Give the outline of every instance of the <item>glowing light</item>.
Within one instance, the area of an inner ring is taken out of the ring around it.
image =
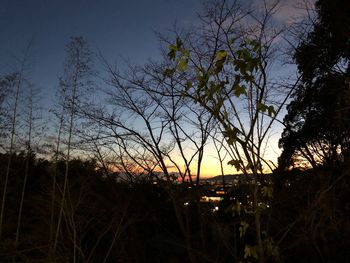
[[[209,203],[207,202],[212,202],[216,203],[222,201],[223,199],[224,198],[220,197],[206,196],[202,196],[200,199],[200,202]]]

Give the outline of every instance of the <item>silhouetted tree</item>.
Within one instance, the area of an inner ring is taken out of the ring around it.
[[[77,124],[77,113],[88,92],[90,84],[92,57],[90,50],[85,39],[81,37],[73,37],[66,47],[67,56],[64,70],[64,74],[60,81],[61,81],[60,85],[65,89],[63,101],[64,105],[63,110],[67,117],[66,134],[65,142],[66,146],[65,159],[65,163],[64,182],[63,182],[61,199],[59,209],[59,213],[53,247],[53,255],[55,255],[63,215],[65,209],[70,206],[69,201],[69,193],[67,194],[69,184],[68,180],[69,172],[69,162],[71,155],[73,139],[73,135]],[[74,223],[74,216],[73,217],[71,223],[73,239],[74,262],[78,259],[76,254],[77,248],[77,235]],[[71,214],[75,215],[73,210]]]
[[[302,83],[294,90],[292,102],[287,106],[288,112],[284,119],[285,128],[279,143],[283,150],[279,163],[280,170],[276,177],[276,183],[275,210],[273,214],[274,227],[279,228],[278,235],[286,257],[286,262],[292,262],[302,254],[307,256],[303,261],[345,262],[348,255],[348,238],[343,238],[349,234],[349,226],[344,218],[348,217],[348,204],[344,203],[344,197],[350,193],[348,189],[350,142],[350,44],[349,40],[350,24],[350,6],[348,2],[319,0],[316,4],[315,16],[311,22],[311,27],[305,36],[297,39],[298,43],[294,53],[294,58],[297,64]],[[303,172],[291,167],[314,168]]]
[[[0,219],[0,241],[2,237],[4,215],[5,213],[5,206],[6,202],[8,181],[9,179],[12,159],[12,155],[14,152],[16,130],[17,128],[18,109],[18,104],[21,86],[22,76],[17,74],[13,74],[13,75],[6,77],[6,82],[3,81],[2,85],[6,85],[6,87],[14,93],[14,99],[13,103],[10,107],[9,117],[8,121],[9,127],[5,127],[4,131],[2,131],[6,134],[5,137],[4,148],[6,149],[8,160],[6,169],[2,171],[1,170],[2,188],[3,189],[2,196],[1,208]],[[8,146],[8,139],[6,135],[10,136],[10,142]]]
[[[11,74],[3,76],[2,76],[0,80],[0,148],[1,152],[6,152],[8,149],[8,139],[9,135],[10,119],[9,98],[13,97],[13,84],[15,77],[16,79],[16,74]]]
[[[20,200],[19,207],[17,226],[16,234],[15,245],[17,245],[19,240],[23,207],[27,184],[28,177],[30,176],[32,160],[36,150],[41,146],[38,143],[38,137],[43,137],[43,125],[41,117],[39,113],[40,108],[38,106],[39,93],[39,89],[35,88],[33,84],[25,80],[25,86],[23,86],[27,89],[23,91],[23,96],[27,100],[23,103],[25,107],[22,111],[22,116],[23,122],[23,136],[22,140],[25,147],[24,151],[26,152],[25,168],[23,178],[23,183]]]
[[[31,45],[31,42],[29,42],[25,50],[22,58],[19,62],[19,67],[18,71],[7,78],[7,86],[10,90],[12,96],[8,96],[9,101],[7,102],[9,105],[8,112],[9,110],[8,119],[8,127],[7,131],[8,137],[7,145],[6,145],[8,156],[8,161],[6,169],[3,177],[4,179],[3,188],[0,217],[0,241],[2,237],[3,225],[7,192],[7,187],[11,168],[12,156],[15,151],[15,138],[17,134],[18,126],[18,118],[20,114],[20,97],[21,95],[23,82],[25,79],[24,73],[27,68],[28,58]]]
[[[172,62],[164,72],[166,82],[175,80],[179,82],[179,93],[195,102],[213,116],[217,123],[224,140],[216,140],[216,142],[223,142],[229,155],[228,163],[246,176],[255,178],[248,192],[252,197],[252,204],[253,216],[241,217],[241,226],[249,226],[249,230],[254,229],[255,238],[250,242],[245,244],[243,257],[263,262],[269,258],[278,257],[278,250],[273,242],[264,229],[267,225],[262,224],[262,216],[266,208],[264,198],[272,196],[272,187],[259,184],[260,175],[274,168],[266,155],[265,148],[269,141],[269,134],[276,123],[277,117],[295,85],[295,81],[287,85],[276,81],[268,69],[279,64],[276,57],[283,48],[282,42],[277,40],[281,35],[283,31],[271,22],[274,12],[278,9],[277,2],[271,4],[266,1],[260,1],[261,5],[255,6],[255,10],[236,1],[208,1],[199,27],[187,34],[178,34],[176,42],[169,45],[168,57]],[[231,205],[233,211],[240,211],[240,203]],[[242,238],[244,238],[247,229],[243,227]]]
[[[313,166],[343,162],[349,158],[350,152],[350,46],[349,38],[350,33],[350,4],[345,1],[331,1],[321,0],[316,2],[316,19],[312,30],[305,39],[300,39],[294,55],[302,80],[302,84],[298,86],[293,95],[293,100],[288,107],[288,112],[284,120],[285,128],[279,145],[284,148],[280,160],[280,166],[287,168],[291,165],[306,161],[308,166]]]

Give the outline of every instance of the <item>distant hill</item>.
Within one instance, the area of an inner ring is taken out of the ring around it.
[[[243,181],[247,179],[247,176],[243,174],[229,174],[224,176],[226,182],[231,182],[238,179],[238,180]],[[222,175],[217,175],[217,176],[205,178],[202,178],[201,181],[215,182],[222,181]],[[271,179],[272,175],[271,173],[269,174],[265,174],[262,176],[267,176],[265,177]],[[253,178],[252,177],[252,175],[248,175],[249,179]]]
[[[224,175],[225,181],[233,181],[234,179],[238,179],[243,176],[245,175],[241,174],[227,174],[229,175]],[[211,182],[218,181],[222,181],[222,175],[218,175],[213,177],[202,178],[201,181],[207,181]]]

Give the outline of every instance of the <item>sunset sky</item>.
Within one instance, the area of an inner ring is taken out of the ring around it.
[[[201,10],[201,0],[130,0],[126,1],[104,0],[1,0],[0,15],[0,74],[2,75],[15,69],[16,61],[21,55],[28,42],[32,39],[32,46],[30,52],[30,66],[27,74],[32,82],[43,90],[43,105],[45,109],[51,105],[57,84],[57,79],[62,73],[62,67],[65,55],[64,47],[72,36],[82,36],[86,38],[93,50],[98,50],[111,62],[126,59],[137,64],[143,64],[150,58],[155,59],[160,58],[159,43],[155,32],[165,33],[176,24],[180,27],[189,27],[197,21],[196,12]],[[281,1],[279,12],[275,14],[275,18],[281,22],[287,24],[305,15],[305,10],[301,9],[297,0]],[[203,176],[216,175],[220,173],[214,150],[212,148],[204,159]],[[273,133],[269,154],[275,162],[279,152],[277,143],[281,130],[277,130]],[[234,172],[232,167],[226,166],[226,173]],[[263,1],[255,0],[253,4],[258,5]]]

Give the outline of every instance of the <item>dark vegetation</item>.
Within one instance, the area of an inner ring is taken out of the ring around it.
[[[268,67],[277,61],[275,52],[287,48],[276,40],[275,30],[268,31],[270,19],[276,6],[266,6],[261,21],[254,13],[228,1],[208,1],[201,17],[202,27],[197,32],[175,33],[176,41],[160,36],[166,47],[164,61],[136,67],[130,65],[126,74],[114,69],[100,56],[108,74],[103,95],[107,97],[108,107],[90,100],[92,92],[100,94],[93,80],[97,73],[93,70],[94,57],[83,37],[74,37],[66,47],[67,59],[59,84],[57,104],[52,110],[55,122],[50,131],[45,131],[43,119],[37,111],[36,90],[26,76],[28,47],[18,72],[1,77],[0,82],[0,192],[2,197],[0,220],[0,262],[348,262],[350,255],[350,103],[350,4],[345,1],[318,0],[315,15],[291,28],[284,37],[292,37],[292,56],[298,67],[298,78],[291,83],[276,83],[270,80]],[[214,143],[221,166],[227,162],[249,180],[230,185],[222,173],[223,200],[218,203],[202,203],[200,198],[214,189],[200,184],[202,160],[209,142]],[[280,112],[288,101],[282,136],[279,142],[282,152],[277,166],[273,167],[262,153],[270,130]],[[247,17],[258,22],[245,28]],[[265,170],[272,172],[272,180],[266,180]],[[174,152],[179,156],[180,162],[173,157]]]
[[[74,217],[74,221],[78,232],[79,258],[87,262],[189,262],[184,238],[174,211],[171,197],[165,186],[155,184],[151,181],[130,184],[118,183],[113,178],[103,178],[101,173],[97,170],[94,161],[70,160],[69,197],[70,203],[63,221],[59,243],[55,257],[56,262],[69,262],[73,257],[73,248],[74,244],[70,224],[70,217]],[[21,240],[15,248],[13,241],[18,215],[18,209],[8,209],[5,215],[3,239],[0,254],[2,262],[48,262],[51,203],[51,177],[55,164],[44,159],[36,159],[32,157],[30,167],[31,176],[27,188],[21,232]],[[231,213],[219,215],[212,214],[211,207],[199,207],[195,193],[188,190],[187,185],[174,185],[172,190],[178,194],[176,201],[181,213],[191,226],[189,233],[194,245],[191,253],[202,262],[209,262],[214,260],[223,261],[235,258],[237,251],[232,251],[228,248],[232,246],[243,246],[240,241],[237,245],[234,239],[232,229],[237,228],[239,220],[233,220]],[[13,162],[17,168],[9,181],[8,188],[9,197],[8,206],[14,208],[18,207],[19,194],[23,185],[22,175],[26,158],[24,154],[13,155]],[[65,169],[65,161],[58,161],[58,177],[57,184],[62,186]],[[8,155],[1,155],[1,169],[5,169]],[[186,200],[191,200],[190,206],[182,206]],[[54,216],[54,221],[58,220],[58,208]],[[59,204],[60,195],[57,195],[57,203]]]
[[[252,215],[243,211],[239,215],[230,209],[232,202],[228,197],[223,200],[217,213],[212,212],[213,206],[200,204],[196,190],[188,190],[188,184],[174,185],[172,191],[177,192],[176,201],[181,211],[174,212],[174,197],[170,195],[166,186],[148,181],[130,184],[117,182],[112,178],[103,178],[94,161],[70,160],[69,196],[70,204],[66,209],[55,259],[56,262],[72,262],[74,241],[70,224],[72,216],[78,233],[79,257],[82,262],[189,262],[186,241],[175,213],[180,213],[190,227],[187,233],[191,238],[192,243],[191,252],[199,262],[223,262],[245,260],[240,253],[246,244],[254,244],[254,231],[248,230],[244,239],[240,239],[241,216],[249,220]],[[269,262],[275,261],[290,262],[346,262],[349,257],[349,242],[350,226],[349,177],[350,169],[348,165],[336,168],[319,168],[305,171],[295,170],[276,175],[274,186],[275,192],[271,207],[263,216],[263,226],[279,243],[279,259],[268,258]],[[13,241],[18,215],[18,204],[23,183],[23,173],[26,156],[22,153],[13,156],[14,168],[8,186],[8,207],[3,224],[4,230],[0,254],[1,262],[48,262],[50,232],[52,171],[55,165],[51,162],[31,156],[30,173],[23,210],[20,242],[15,247]],[[246,204],[244,199],[248,189],[241,185],[240,189],[229,191],[227,197],[234,196],[243,202],[242,209]],[[57,184],[62,186],[65,162],[60,160]],[[1,169],[5,169],[8,155],[1,155]],[[53,220],[57,222],[59,211],[57,207]],[[57,194],[56,200],[58,208],[61,194]],[[189,206],[182,205],[191,199]]]

